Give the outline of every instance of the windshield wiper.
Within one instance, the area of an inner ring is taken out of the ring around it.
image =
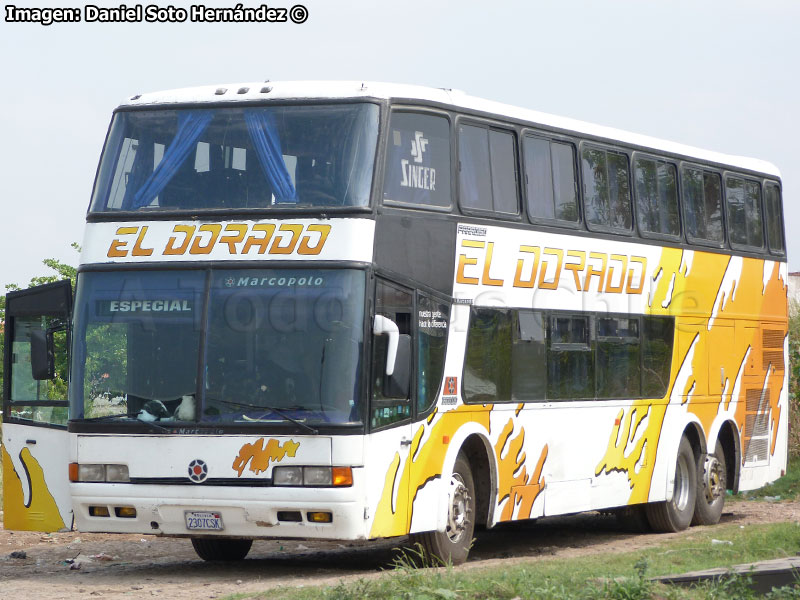
[[[217,400],[222,403],[233,406],[245,408],[260,409],[268,410],[301,427],[316,435],[320,432],[318,430],[305,423],[286,414],[279,409],[266,405],[257,405],[224,400]]]
[[[124,418],[133,421],[147,425],[156,430],[163,432],[169,432],[168,429],[153,422],[142,420],[136,417],[131,417],[125,413],[115,414],[82,419],[83,422],[89,422],[110,421]]]

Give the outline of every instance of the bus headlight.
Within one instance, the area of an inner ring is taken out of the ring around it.
[[[78,466],[77,481],[82,482],[105,482],[105,465],[99,464],[79,464]]]
[[[276,466],[273,470],[273,485],[278,486],[336,487],[348,487],[353,485],[352,467],[304,466]]]
[[[329,486],[332,482],[331,467],[308,466],[303,468],[303,484],[309,486]]]
[[[128,465],[107,464],[106,467],[106,482],[130,482]]]
[[[130,481],[129,474],[129,470],[127,465],[110,464],[79,464],[73,463],[69,465],[69,479],[73,482],[97,482],[126,483]]]
[[[302,467],[275,467],[273,470],[273,484],[277,486],[299,486],[303,485]]]

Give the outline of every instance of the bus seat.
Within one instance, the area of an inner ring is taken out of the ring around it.
[[[301,204],[315,206],[327,206],[341,203],[336,196],[335,184],[332,167],[322,159],[309,157],[297,157],[296,186],[298,199]]]

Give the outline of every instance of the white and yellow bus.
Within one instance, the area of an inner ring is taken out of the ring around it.
[[[376,539],[411,534],[429,553],[456,563],[466,559],[476,526],[614,507],[662,532],[718,522],[727,490],[752,490],[783,475],[787,458],[787,274],[779,172],[769,163],[710,152],[469,97],[456,91],[370,83],[277,82],[176,90],[131,97],[114,112],[93,189],[74,298],[68,281],[7,295],[3,445],[5,527],[15,529],[134,533],[189,537],[202,559],[242,559],[256,538]]]

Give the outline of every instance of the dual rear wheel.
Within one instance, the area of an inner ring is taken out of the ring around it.
[[[689,441],[684,437],[681,441],[678,451],[672,500],[644,505],[647,519],[653,529],[658,532],[676,532],[684,530],[691,525],[712,525],[718,523],[723,509],[727,484],[725,457],[719,442],[714,453],[701,456],[700,461],[696,459]]]

